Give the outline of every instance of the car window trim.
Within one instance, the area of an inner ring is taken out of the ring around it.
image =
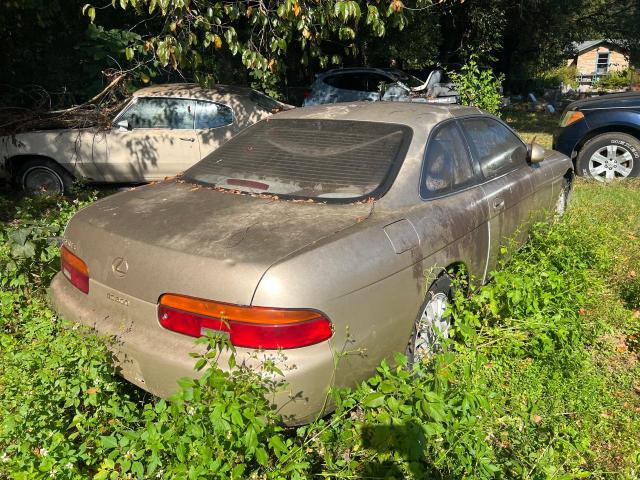
[[[230,106],[223,103],[210,100],[206,100],[194,99],[196,103],[196,108],[194,114],[194,130],[199,131],[207,130],[211,130],[228,127],[236,123],[236,118],[234,109]],[[220,106],[226,107],[231,111],[232,115],[232,120],[230,123],[216,127],[204,128],[195,128],[197,124],[197,118],[199,109],[198,108],[198,103],[203,103],[214,104]]]
[[[457,118],[450,118],[437,123],[431,130],[425,144],[420,172],[419,183],[419,195],[422,201],[429,201],[439,199],[470,190],[482,184],[484,180],[479,164],[471,153],[469,145],[460,125]],[[459,132],[465,148],[472,164],[474,175],[469,184],[465,184],[461,186],[453,187],[451,191],[444,193],[433,192],[433,194],[425,196],[423,194],[423,189],[424,169],[426,168],[427,152],[431,141],[440,128],[449,123],[453,123]]]
[[[460,121],[459,127],[467,144],[475,163],[478,165],[480,173],[484,181],[480,184],[482,185],[510,174],[521,168],[522,168],[528,165],[527,161],[510,169],[494,177],[486,177],[480,166],[479,160],[474,153],[462,123],[466,119],[475,119],[480,118],[493,120],[501,124],[511,132],[522,145],[527,150],[527,145],[513,129],[499,118],[492,115],[480,114],[475,114],[473,115],[467,115],[456,118]]]
[[[193,101],[197,107],[198,99],[191,97],[163,96],[137,96],[132,99],[114,119],[112,123],[115,125],[120,119],[123,116],[135,105],[142,99],[168,99],[188,101]],[[136,130],[182,130],[180,131],[188,130],[195,131],[195,118],[196,112],[194,108],[192,128],[180,129],[161,127],[140,127],[134,129]]]

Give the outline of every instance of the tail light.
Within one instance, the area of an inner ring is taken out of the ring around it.
[[[303,97],[306,98],[310,97],[312,93],[312,91],[308,89],[305,89],[303,92]]]
[[[89,274],[87,266],[81,259],[72,253],[64,246],[61,247],[61,269],[64,276],[77,288],[81,291],[86,294],[89,292]]]
[[[232,344],[239,347],[270,349],[286,349],[302,347],[318,343],[330,338],[332,334],[331,322],[321,313],[313,310],[282,309],[263,307],[240,306],[172,294],[165,294],[160,297],[158,312],[159,322],[164,328],[195,337],[203,336],[209,330],[228,333]]]

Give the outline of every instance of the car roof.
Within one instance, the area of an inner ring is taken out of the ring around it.
[[[489,115],[478,108],[451,104],[434,104],[418,102],[355,102],[327,104],[294,109],[276,114],[272,119],[301,119],[365,121],[385,123],[394,123],[408,126],[415,130],[428,128],[448,118],[460,117],[472,115]]]
[[[216,85],[211,87],[205,88],[197,84],[189,83],[173,83],[171,84],[163,84],[142,88],[133,93],[133,97],[173,97],[186,98],[200,100],[219,101],[227,99],[231,96],[235,96],[248,97],[253,89],[247,87],[224,85]]]

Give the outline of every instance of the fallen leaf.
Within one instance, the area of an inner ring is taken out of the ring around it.
[[[613,417],[612,413],[610,412],[605,411],[599,415],[603,418],[607,418],[608,419]]]
[[[584,308],[580,308],[578,311],[579,314],[581,315],[585,315],[586,313],[586,309]]]
[[[86,390],[86,392],[87,394],[92,395],[97,393],[98,391],[99,393],[99,388],[93,387],[92,387]]]
[[[542,421],[542,417],[536,414],[532,417],[532,421],[536,424],[538,424]]]
[[[640,395],[640,384],[637,384],[633,386],[634,391],[639,395]]]
[[[635,319],[640,319],[640,310],[634,310],[632,313],[632,318]]]
[[[628,347],[627,347],[626,343],[622,342],[618,344],[615,349],[618,353],[624,353],[628,351]]]
[[[629,277],[633,279],[634,278],[636,278],[637,274],[636,275],[636,271],[633,270],[629,272]]]

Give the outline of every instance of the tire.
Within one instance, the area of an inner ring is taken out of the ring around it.
[[[582,176],[593,178],[599,181],[607,182],[617,179],[640,176],[640,141],[633,136],[619,132],[612,132],[599,135],[589,140],[581,149],[577,157],[576,166],[577,173]]]
[[[15,177],[16,182],[20,189],[29,195],[50,195],[54,196],[68,194],[73,184],[73,177],[63,168],[54,161],[46,159],[32,159],[24,162],[17,171]]]
[[[453,296],[452,279],[447,273],[443,273],[433,282],[428,291],[425,299],[417,315],[406,352],[409,366],[426,359],[441,349],[439,341],[441,337],[449,338],[449,332],[452,325],[451,315],[441,316],[447,305],[453,303]],[[433,327],[438,324],[438,329]]]
[[[557,217],[562,217],[565,213],[569,203],[572,191],[573,184],[572,179],[565,177],[563,180],[561,190],[556,202],[555,209],[555,213]]]

